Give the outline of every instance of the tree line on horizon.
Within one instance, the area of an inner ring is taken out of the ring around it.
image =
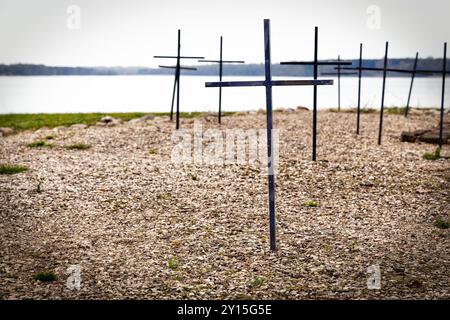
[[[0,76],[60,76],[81,75],[85,76],[96,75],[112,76],[117,75],[163,75],[167,74],[172,75],[175,70],[157,68],[139,67],[70,67],[48,66],[40,64],[0,64]],[[251,63],[253,64],[223,65],[223,74],[226,76],[260,76],[264,75],[264,64]],[[313,66],[284,66],[277,64],[272,64],[272,72],[274,76],[313,76]],[[197,71],[181,71],[187,75],[195,75],[214,76],[218,74],[219,70],[218,64],[209,64],[205,65],[195,65]],[[435,70],[442,70],[442,59],[434,58],[426,58],[418,60],[418,69]],[[414,58],[398,58],[396,59],[389,59],[389,67],[392,68],[412,70],[414,63]],[[383,67],[383,59],[365,59],[362,66],[369,67]],[[330,66],[320,67],[320,72],[335,72],[334,67]],[[382,72],[366,72],[363,76],[380,76]],[[353,66],[357,66],[359,62],[358,58],[345,61],[351,61]],[[396,76],[402,76],[411,77],[408,74],[396,74]]]

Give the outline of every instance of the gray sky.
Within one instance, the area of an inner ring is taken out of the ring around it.
[[[314,26],[319,26],[319,59],[333,58],[340,54],[344,58],[356,58],[359,53],[359,42],[365,43],[365,58],[380,58],[384,53],[384,42],[390,40],[390,57],[413,57],[418,50],[422,57],[432,56],[442,57],[443,41],[450,41],[450,0],[317,0],[313,1],[297,0],[161,0],[0,0],[0,63],[15,63],[20,62],[75,66],[155,66],[160,62],[151,57],[157,54],[175,54],[177,29],[182,28],[182,53],[188,55],[202,55],[208,58],[218,58],[219,35],[224,35],[224,59],[243,59],[249,62],[263,62],[263,18],[271,18],[272,61],[312,59]],[[71,4],[80,7],[80,29],[76,28],[77,15],[66,11]],[[372,5],[377,6],[374,11],[366,11]],[[377,7],[380,14],[378,20]]]

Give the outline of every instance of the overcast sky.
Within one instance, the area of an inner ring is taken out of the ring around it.
[[[413,57],[418,50],[422,56],[442,57],[443,41],[450,41],[450,0],[308,0],[163,0],[0,0],[0,63],[40,63],[50,65],[87,66],[155,66],[160,62],[151,57],[158,54],[176,54],[177,28],[181,29],[182,53],[188,55],[202,55],[208,58],[218,58],[219,38],[221,34],[224,38],[224,59],[242,59],[248,62],[263,62],[263,18],[271,18],[272,61],[312,59],[314,26],[319,26],[319,59],[333,58],[340,54],[344,58],[356,58],[359,53],[359,42],[365,43],[365,58],[380,58],[384,53],[384,42],[390,40],[390,57]]]

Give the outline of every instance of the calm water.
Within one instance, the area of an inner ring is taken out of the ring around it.
[[[0,113],[54,113],[77,112],[130,112],[134,111],[151,112],[162,112],[170,110],[173,81],[173,76],[155,75],[151,76],[56,76],[0,77]],[[205,81],[217,81],[217,77],[184,76],[181,80],[181,111],[215,111],[217,107],[218,88],[204,88]],[[265,107],[265,92],[263,87],[248,87],[244,88],[223,88],[223,110],[233,111],[246,110],[253,110]],[[418,78],[415,82],[412,99],[412,105],[418,107],[440,107],[441,78]],[[300,105],[312,107],[312,87],[275,87],[273,93],[274,107],[295,107]],[[410,78],[387,78],[386,106],[405,106],[410,82]],[[380,108],[382,78],[364,78],[362,84],[362,106],[367,107]],[[342,78],[341,83],[341,107],[355,107],[357,100],[357,78]],[[318,108],[337,107],[337,80],[334,85],[319,87]],[[225,80],[259,80],[263,77],[225,77]],[[446,87],[446,105],[450,105],[450,88]]]

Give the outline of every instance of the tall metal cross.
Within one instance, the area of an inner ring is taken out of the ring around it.
[[[279,63],[282,65],[312,65],[314,69],[313,70],[313,79],[318,81],[318,67],[325,65],[335,65],[339,66],[344,65],[351,65],[351,62],[331,61],[318,61],[318,27],[315,27],[315,35],[314,48],[315,48],[313,61],[289,61]],[[312,160],[316,162],[316,156],[317,134],[317,85],[313,85],[313,110],[312,143]]]
[[[223,64],[226,63],[232,63],[241,64],[245,63],[245,61],[241,61],[223,60],[223,38],[221,35],[220,40],[220,49],[219,60],[199,60],[199,62],[214,63],[219,63],[219,81],[222,81],[223,69]],[[219,101],[218,120],[219,125],[221,122],[221,112],[222,92],[222,87],[219,87]]]
[[[175,69],[175,76],[173,89],[171,109],[170,116],[170,120],[174,119],[173,118],[173,111],[175,95],[175,91],[177,94],[177,99],[176,122],[176,129],[179,129],[179,123],[180,101],[180,78],[181,70],[197,70],[196,68],[188,67],[181,66],[181,59],[204,59],[204,57],[188,56],[181,56],[181,32],[178,28],[178,37],[177,56],[154,56],[154,58],[165,59],[176,59],[176,66],[167,66],[161,65],[158,67],[164,68]]]
[[[450,71],[446,71],[446,51],[447,43],[444,44],[444,65],[442,71],[436,70],[417,70],[418,57],[418,53],[416,53],[416,57],[413,68],[412,70],[400,69],[392,68],[388,68],[388,49],[390,43],[386,42],[385,55],[384,60],[384,64],[383,68],[371,67],[362,67],[362,43],[360,46],[360,62],[358,67],[347,67],[341,68],[347,70],[359,70],[360,77],[361,79],[361,71],[383,71],[383,81],[381,105],[380,116],[378,140],[378,144],[381,145],[382,136],[383,116],[384,106],[385,90],[387,73],[391,72],[398,73],[408,73],[412,75],[407,105],[405,109],[405,115],[407,117],[410,100],[413,83],[415,78],[416,74],[434,74],[438,73],[443,75],[443,82],[441,106],[441,112],[442,114],[440,124],[440,128],[442,128],[443,124],[444,97],[445,93],[445,82],[446,74],[450,74]],[[359,81],[358,103],[360,103],[361,86]],[[357,126],[357,130],[359,134],[359,109],[358,107]],[[440,136],[440,147],[442,143],[442,133]]]
[[[231,87],[254,86],[264,86],[266,90],[266,107],[267,139],[268,161],[268,183],[269,205],[269,221],[270,243],[270,248],[272,251],[276,251],[275,224],[275,190],[274,167],[272,132],[272,86],[288,86],[323,85],[332,85],[334,80],[272,80],[271,67],[270,25],[270,20],[265,18],[264,23],[265,62],[265,80],[257,81],[243,81],[221,82],[209,82],[205,83],[205,87]]]
[[[358,73],[348,72],[342,73],[343,67],[341,67],[341,64],[334,68],[338,71],[336,72],[329,72],[321,73],[321,75],[328,75],[326,76],[333,75],[337,75],[338,81],[338,112],[340,112],[341,106],[341,76],[344,75],[355,75]],[[338,55],[338,57],[337,61],[340,62],[340,55]],[[348,63],[351,64],[351,62]]]

